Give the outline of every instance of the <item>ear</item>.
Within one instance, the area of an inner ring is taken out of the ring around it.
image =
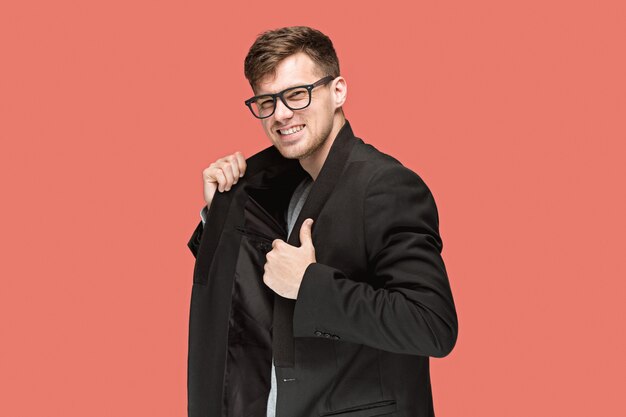
[[[341,75],[332,81],[331,88],[331,93],[333,98],[334,106],[338,108],[342,107],[346,100],[347,96],[347,84],[345,79]]]

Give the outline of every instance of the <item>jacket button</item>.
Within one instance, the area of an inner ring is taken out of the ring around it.
[[[322,332],[321,331],[317,331],[317,330],[313,333],[317,336],[321,336],[322,334]]]
[[[332,336],[328,333],[324,333],[324,337],[329,338]]]
[[[335,339],[339,339],[341,338],[337,335],[332,335],[332,338]]]

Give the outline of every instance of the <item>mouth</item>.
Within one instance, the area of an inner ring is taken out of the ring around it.
[[[298,133],[302,131],[306,125],[305,124],[301,124],[299,125],[295,125],[285,129],[277,129],[276,131],[279,135],[282,138],[289,139],[295,137]]]

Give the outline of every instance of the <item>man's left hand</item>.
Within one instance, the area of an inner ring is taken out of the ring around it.
[[[280,239],[275,239],[272,243],[272,250],[266,254],[266,262],[264,266],[264,271],[263,280],[265,284],[278,294],[285,298],[296,299],[304,273],[309,264],[316,262],[315,253],[315,249],[312,242],[311,231],[313,220],[309,218],[302,223],[300,234],[301,247],[296,247],[291,245]]]

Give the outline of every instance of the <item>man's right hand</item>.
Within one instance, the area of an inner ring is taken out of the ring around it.
[[[246,168],[246,163],[245,158],[241,152],[237,152],[219,159],[214,162],[203,170],[204,194],[204,199],[209,207],[217,189],[221,192],[230,190],[233,184],[237,183],[238,179],[244,175]]]

